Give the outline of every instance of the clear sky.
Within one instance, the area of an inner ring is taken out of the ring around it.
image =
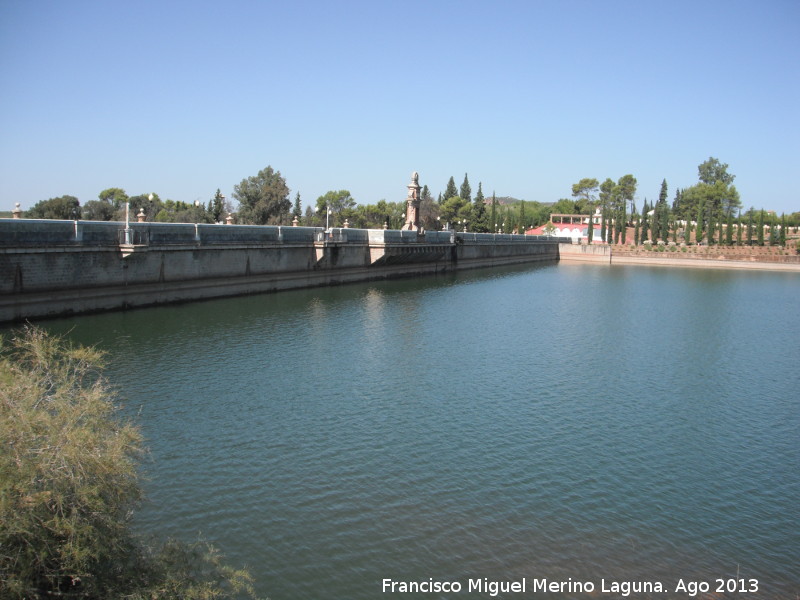
[[[712,155],[728,165],[745,206],[800,212],[800,116],[800,0],[541,1],[238,1],[0,0],[0,211],[70,193],[85,203],[107,187],[121,187],[131,195],[155,192],[163,199],[208,202],[218,187],[230,198],[234,185],[269,165],[283,174],[293,196],[300,191],[304,209],[328,190],[348,189],[360,204],[404,200],[412,170],[436,197],[452,175],[459,186],[467,172],[474,195],[482,181],[484,193],[548,202],[571,196],[571,185],[585,177],[616,179],[631,172],[638,180],[637,204],[657,198],[662,178],[668,181],[670,202],[677,188],[697,184],[697,166]]]

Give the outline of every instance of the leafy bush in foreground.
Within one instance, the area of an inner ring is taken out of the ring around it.
[[[9,340],[0,338],[0,534],[0,599],[49,597],[154,599],[159,598],[227,599],[238,593],[254,598],[249,572],[225,566],[218,552],[202,540],[189,545],[171,540],[157,547],[144,542],[130,531],[132,514],[143,498],[137,468],[143,449],[139,429],[119,417],[115,392],[101,373],[103,355],[95,349],[77,347],[30,326]]]

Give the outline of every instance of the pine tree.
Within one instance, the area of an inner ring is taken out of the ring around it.
[[[445,202],[450,198],[458,196],[458,190],[454,182],[454,178],[451,176],[448,182],[442,201]]]
[[[496,198],[494,190],[493,192],[491,207],[491,214],[490,225],[492,229],[492,233],[497,231],[497,213],[496,209],[497,207],[497,203]]]
[[[484,233],[489,232],[491,228],[488,223],[488,217],[485,200],[482,190],[482,185],[479,181],[479,186],[473,209],[473,219],[474,223],[473,227],[473,231],[480,233]]]
[[[297,191],[294,203],[293,216],[299,220],[302,216],[301,204],[301,200],[300,193]]]
[[[482,191],[482,182],[479,182],[479,186],[478,191],[476,195],[475,202],[477,204],[485,204],[485,199],[484,195]]]
[[[460,188],[459,196],[468,203],[472,202],[471,188],[469,183],[467,174],[465,173],[464,180]]]
[[[219,222],[221,220],[224,209],[224,203],[225,197],[221,193],[219,188],[215,192],[214,198],[210,201],[209,213],[210,212],[215,223]]]

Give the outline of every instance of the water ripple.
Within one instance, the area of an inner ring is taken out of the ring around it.
[[[190,537],[201,530],[237,564],[248,563],[259,580],[259,592],[274,598],[374,598],[381,579],[550,578],[647,580],[741,576],[761,579],[764,598],[793,597],[800,591],[800,428],[797,279],[788,275],[563,265],[469,273],[439,278],[291,292],[55,322],[79,341],[102,343],[112,351],[111,378],[125,390],[128,408],[138,415],[152,451],[147,489],[151,504],[136,517],[141,528]]]

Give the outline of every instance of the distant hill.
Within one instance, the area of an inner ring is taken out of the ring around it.
[[[496,199],[499,205],[510,205],[517,204],[523,201],[522,199],[518,199],[513,197],[505,196],[496,196]],[[491,204],[492,198],[491,196],[487,196],[484,203]],[[554,202],[540,202],[539,204],[546,206],[551,206]],[[536,201],[524,200],[526,202],[534,202]]]

